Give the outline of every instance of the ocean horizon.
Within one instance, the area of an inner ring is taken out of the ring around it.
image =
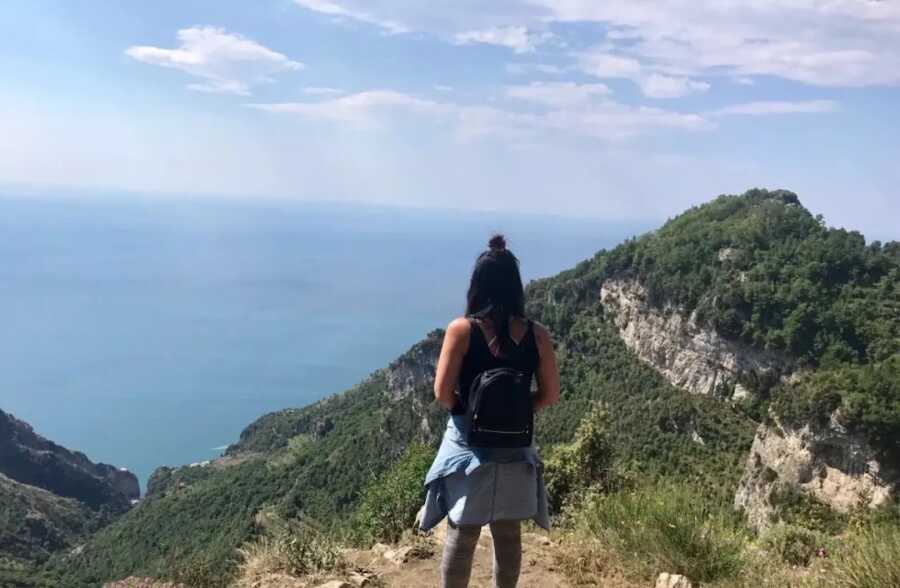
[[[505,233],[511,249],[520,257],[524,281],[551,275],[649,228],[640,224],[522,214],[458,212],[381,206],[294,202],[281,200],[176,199],[133,196],[75,197],[22,196],[0,194],[0,304],[8,320],[0,338],[0,407],[32,425],[39,434],[91,458],[136,472],[143,487],[155,467],[189,464],[216,458],[255,418],[274,410],[303,406],[351,387],[463,311],[469,271],[493,230]]]

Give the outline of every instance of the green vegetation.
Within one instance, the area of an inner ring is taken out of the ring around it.
[[[42,489],[19,483],[0,473],[0,586],[32,586],[35,566],[44,561],[54,552],[74,547],[78,542],[107,522],[104,514],[95,511],[74,499],[61,497]]]
[[[697,313],[723,334],[761,348],[787,351],[797,359],[813,366],[881,361],[900,351],[900,242],[867,244],[858,232],[827,228],[821,218],[810,215],[792,192],[753,190],[741,196],[721,196],[712,202],[687,211],[657,231],[611,251],[605,266],[607,274],[631,273],[645,284],[658,306],[670,302]]]
[[[662,570],[685,575],[695,581],[704,583],[737,577],[743,568],[743,554],[747,538],[738,519],[727,503],[718,503],[689,486],[679,483],[665,483],[659,485],[609,494],[593,493],[586,496],[584,502],[576,506],[576,513],[569,518],[576,521],[576,528],[603,542],[628,560],[633,569],[639,570],[648,581]]]
[[[576,499],[587,490],[605,491],[611,489],[615,482],[615,474],[613,468],[613,455],[608,433],[610,425],[609,413],[602,404],[597,404],[580,424],[571,443],[557,445],[544,455],[544,477],[551,511],[555,513],[560,511],[569,500]]]
[[[74,544],[76,540],[99,527],[102,522],[99,514],[73,499],[60,497],[47,491],[16,482],[0,473],[0,547],[7,556],[25,561],[46,559],[51,552]]]
[[[683,476],[702,487],[717,491],[736,486],[755,431],[753,423],[727,405],[714,399],[691,395],[670,385],[651,367],[638,360],[624,344],[613,326],[600,318],[599,293],[584,307],[547,303],[547,299],[555,294],[557,285],[564,291],[569,285],[545,280],[535,285],[530,310],[537,319],[551,327],[558,341],[563,402],[539,414],[537,428],[539,441],[545,446],[571,440],[582,419],[596,402],[604,403],[609,413],[608,438],[619,471],[646,479],[669,476]],[[549,321],[561,310],[567,331]]]
[[[371,482],[362,493],[360,505],[353,518],[350,528],[359,535],[359,541],[366,543],[382,542],[394,543],[400,540],[404,533],[413,529],[416,514],[424,501],[425,492],[423,481],[436,453],[431,448],[418,443],[413,443],[408,448],[398,462]]]
[[[560,338],[564,348],[578,354],[574,386],[580,395],[592,389],[615,410],[625,398],[602,388],[614,382],[617,387],[642,387],[649,376],[599,354],[619,354],[616,338],[601,318],[604,313],[598,302],[602,282],[612,277],[636,278],[647,288],[651,302],[661,308],[672,304],[696,315],[726,337],[763,349],[785,353],[798,365],[817,369],[799,385],[781,385],[774,392],[776,413],[799,420],[826,418],[839,406],[847,425],[865,432],[873,444],[897,461],[897,440],[900,434],[900,242],[866,244],[861,234],[827,227],[800,205],[796,195],[783,191],[753,190],[741,196],[722,196],[707,204],[688,210],[656,231],[603,252],[560,275],[533,283],[529,288],[530,312],[539,317]],[[766,386],[757,385],[762,394],[747,407],[757,421],[767,414]],[[586,377],[584,363],[599,364],[596,378]],[[678,413],[691,412],[682,402],[675,400]],[[575,423],[568,417],[564,424],[570,431]],[[628,369],[627,379],[615,379]]]
[[[538,416],[538,441],[545,451],[546,477],[554,508],[572,515],[588,553],[597,555],[598,543],[642,580],[661,570],[686,573],[692,580],[723,586],[741,585],[742,577],[765,578],[765,570],[730,505],[757,423],[741,410],[713,398],[694,396],[674,387],[627,348],[599,302],[601,284],[612,276],[639,279],[657,306],[679,305],[733,340],[786,355],[805,372],[797,382],[775,387],[771,398],[761,393],[750,414],[758,421],[772,405],[776,415],[793,422],[823,421],[837,409],[848,426],[863,432],[889,456],[900,435],[900,373],[900,244],[866,244],[859,234],[828,228],[802,208],[791,193],[754,190],[742,196],[724,196],[680,216],[654,232],[599,254],[556,276],[531,283],[528,288],[527,314],[548,326],[557,340],[563,401]],[[205,467],[160,469],[147,499],[120,520],[96,534],[77,556],[53,558],[44,571],[47,585],[83,586],[136,574],[185,579],[197,585],[222,585],[238,567],[237,547],[275,567],[313,569],[318,556],[267,531],[254,522],[261,511],[285,521],[303,521],[319,533],[347,536],[348,528],[357,526],[359,541],[393,541],[409,528],[422,497],[422,479],[447,417],[433,401],[430,379],[443,333],[435,331],[393,363],[349,391],[304,408],[265,415],[249,426],[221,461]],[[847,520],[785,493],[780,511],[788,521],[820,535],[846,528]],[[793,529],[766,546],[780,558],[803,561],[811,537]],[[884,554],[867,551],[866,559],[845,566],[868,566]]]
[[[789,521],[795,524],[822,534],[831,535],[837,535],[845,530],[850,520],[849,516],[836,511],[812,497],[802,493],[795,489],[778,483],[773,489],[770,498],[771,503],[774,508],[773,518],[777,521]]]
[[[781,561],[790,565],[807,566],[815,555],[818,548],[823,547],[825,541],[820,534],[800,526],[781,523],[769,529],[762,539],[765,547],[769,552],[778,556]]]
[[[258,459],[225,469],[215,475],[162,496],[150,497],[122,518],[98,532],[77,556],[53,558],[48,574],[61,585],[86,586],[137,574],[155,577],[174,577],[207,569],[219,575],[228,573],[237,547],[251,538],[255,533],[254,517],[276,494],[289,491],[290,481],[269,479],[265,463]]]
[[[881,588],[889,586],[900,586],[900,527],[883,525],[868,527],[851,536],[837,556],[834,564],[832,585],[844,588]]]
[[[862,432],[867,436],[871,444],[882,452],[886,463],[896,463],[900,462],[900,354],[881,362],[862,365],[848,365],[805,373],[798,382],[779,386],[776,390],[772,407],[777,415],[790,424],[816,423],[824,425],[835,410],[839,410],[840,421],[852,431]]]

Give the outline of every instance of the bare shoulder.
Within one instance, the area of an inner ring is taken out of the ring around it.
[[[468,337],[471,329],[471,325],[468,319],[464,317],[458,317],[449,323],[446,331],[448,337],[454,338],[459,338]]]
[[[548,341],[552,340],[552,336],[549,330],[544,325],[537,321],[532,321],[533,327],[536,337],[540,340]]]

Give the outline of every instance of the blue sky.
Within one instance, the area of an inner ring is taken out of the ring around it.
[[[759,186],[792,188],[807,206],[833,224],[859,229],[876,238],[896,238],[900,201],[900,3],[871,0],[660,0],[654,3],[631,0],[307,0],[104,2],[96,1],[6,0],[0,7],[0,184],[86,191],[98,189],[149,192],[162,196],[279,197],[473,209],[508,210],[643,221],[661,220],[716,195]]]

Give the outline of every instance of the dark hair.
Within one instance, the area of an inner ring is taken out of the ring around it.
[[[488,250],[479,255],[474,267],[467,295],[466,316],[478,318],[489,318],[495,330],[501,353],[508,351],[510,341],[509,322],[511,317],[524,318],[524,290],[519,269],[519,262],[515,255],[506,248],[505,238],[500,234],[496,234],[491,237]]]

